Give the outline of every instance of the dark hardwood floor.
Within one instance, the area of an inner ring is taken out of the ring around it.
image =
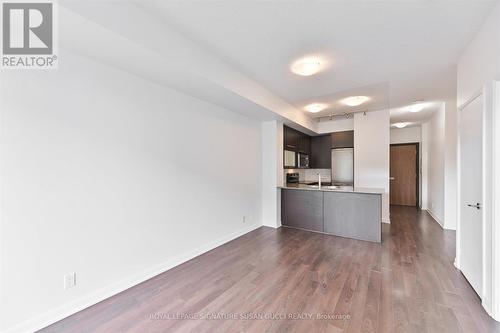
[[[313,332],[500,332],[499,325],[488,316],[482,308],[479,299],[462,275],[453,266],[455,247],[455,232],[442,230],[428,214],[410,207],[394,206],[391,210],[391,225],[383,225],[383,243],[379,244],[353,240],[287,228],[274,229],[263,227],[241,237],[156,277],[46,328],[41,332]],[[214,314],[226,318],[171,319],[176,316]],[[305,318],[299,319],[289,318],[295,314],[302,314]]]

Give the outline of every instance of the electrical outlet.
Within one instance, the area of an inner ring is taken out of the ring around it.
[[[66,290],[72,288],[76,286],[76,273],[74,272],[64,276],[64,289]]]

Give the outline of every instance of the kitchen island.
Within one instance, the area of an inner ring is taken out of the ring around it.
[[[381,242],[382,204],[382,196],[385,192],[385,189],[369,188],[359,188],[348,186],[314,186],[302,184],[289,184],[281,187],[281,221],[283,226],[296,228],[356,239],[375,242]]]

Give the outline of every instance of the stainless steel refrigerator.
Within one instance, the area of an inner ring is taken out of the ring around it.
[[[332,185],[344,185],[353,186],[354,184],[354,148],[342,148],[340,149],[332,149],[331,154],[331,163]]]

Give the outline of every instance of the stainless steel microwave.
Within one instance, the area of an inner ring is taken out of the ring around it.
[[[309,156],[308,154],[298,153],[298,167],[301,168],[309,168]]]

